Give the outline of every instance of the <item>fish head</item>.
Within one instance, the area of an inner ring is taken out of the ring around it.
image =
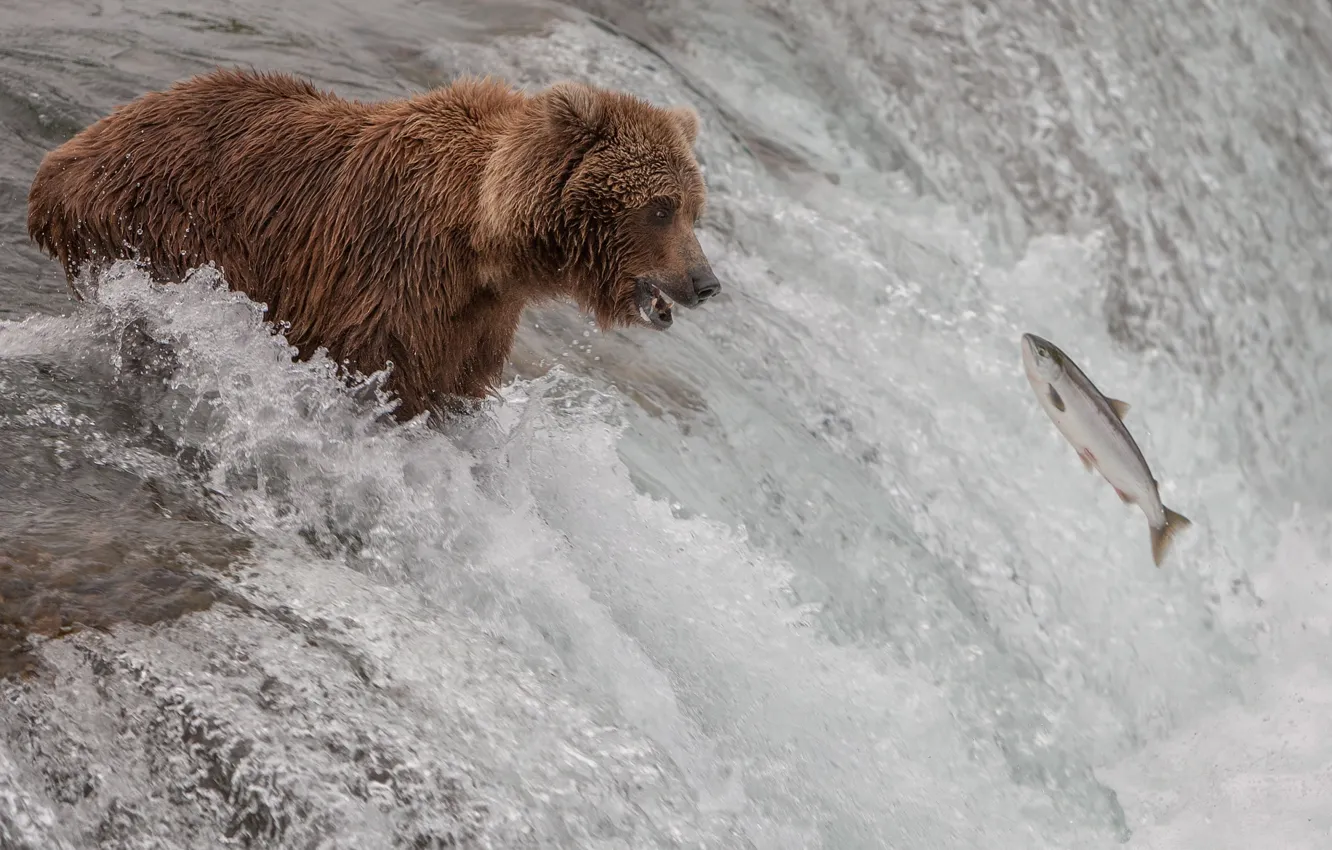
[[[1038,383],[1051,384],[1057,383],[1063,376],[1065,371],[1062,352],[1052,343],[1034,334],[1024,333],[1022,339],[1022,357],[1024,368],[1030,381],[1035,387]]]

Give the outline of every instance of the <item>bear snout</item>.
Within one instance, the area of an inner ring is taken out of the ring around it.
[[[721,285],[708,263],[705,262],[673,276],[654,274],[644,278],[652,285],[659,287],[660,291],[674,302],[690,308],[696,308],[721,292]]]
[[[688,272],[688,280],[695,297],[694,302],[688,306],[696,306],[710,299],[720,293],[722,287],[709,265],[705,263],[695,267]]]

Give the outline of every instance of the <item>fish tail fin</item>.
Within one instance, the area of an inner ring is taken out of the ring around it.
[[[1174,511],[1167,507],[1163,506],[1165,520],[1162,526],[1151,528],[1151,542],[1153,557],[1156,564],[1160,568],[1175,534],[1192,525],[1191,521],[1186,517]]]

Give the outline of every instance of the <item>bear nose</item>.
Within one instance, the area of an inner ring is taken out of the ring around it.
[[[721,285],[710,268],[706,265],[692,269],[689,275],[691,285],[699,303],[707,300],[718,294],[721,290]]]

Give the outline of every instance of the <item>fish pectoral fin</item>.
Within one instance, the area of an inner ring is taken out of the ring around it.
[[[1110,406],[1118,417],[1123,420],[1130,408],[1129,403],[1116,399],[1107,397],[1107,401]]]
[[[1047,395],[1051,403],[1058,411],[1063,412],[1066,410],[1066,406],[1061,396],[1053,386],[1047,386]]]
[[[1077,453],[1086,471],[1092,473],[1095,469],[1095,457],[1089,450],[1083,449],[1077,449]]]
[[[1151,542],[1153,557],[1158,568],[1161,566],[1174,535],[1193,524],[1188,518],[1164,506],[1165,522],[1158,528],[1151,528]]]
[[[1123,503],[1133,505],[1136,501],[1128,494],[1116,487],[1112,486],[1115,492]]]

